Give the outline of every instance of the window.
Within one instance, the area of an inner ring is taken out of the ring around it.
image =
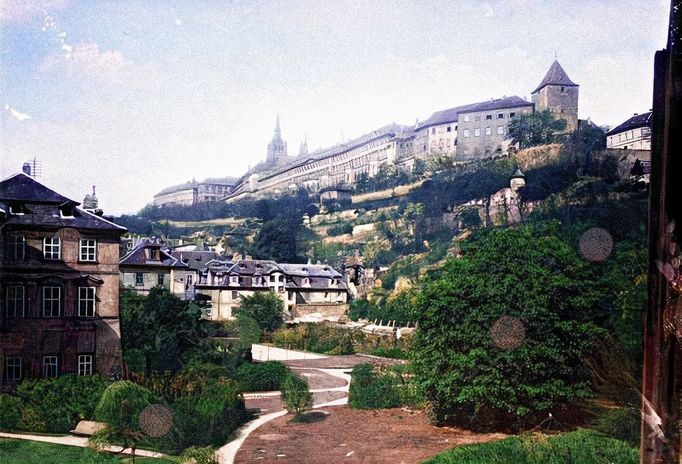
[[[467,122],[471,121],[470,120],[470,115],[465,115],[464,117],[464,121]]]
[[[44,258],[50,260],[60,260],[60,255],[61,243],[59,237],[52,237],[48,238],[45,238],[43,244],[43,250]]]
[[[469,129],[464,129],[463,132],[463,136],[466,137],[464,138],[469,137]]]
[[[79,249],[79,260],[82,261],[92,262],[96,261],[96,252],[97,244],[96,240],[92,239],[81,239]]]
[[[43,378],[53,378],[58,376],[58,356],[43,356]]]
[[[563,86],[561,86],[561,92],[564,92],[565,91],[565,87]]]
[[[23,235],[10,235],[7,239],[7,258],[14,260],[23,260],[25,253],[25,239]]]
[[[61,287],[43,287],[43,317],[59,317],[61,312]]]
[[[135,286],[143,286],[144,284],[144,274],[139,272],[137,273],[135,273]]]
[[[9,285],[6,289],[6,313],[7,317],[24,317],[25,288],[21,285]]]
[[[451,126],[447,126],[446,131],[447,132],[451,132]]]
[[[78,376],[93,375],[93,356],[88,354],[86,355],[78,355]]]
[[[510,112],[509,115],[510,119],[511,118],[515,116],[515,112]]]
[[[481,133],[480,128],[476,128],[474,132],[474,134],[476,137],[480,136]]]
[[[78,312],[79,317],[95,317],[95,305],[96,297],[95,299],[96,292],[94,287],[79,287]]]
[[[486,127],[485,130],[485,135],[491,135],[491,127]]]
[[[492,116],[493,115],[489,114],[487,115],[486,115],[485,119],[488,120],[492,120]]]
[[[233,301],[237,300],[239,296],[237,291],[232,291],[231,294],[232,292],[231,298]]]
[[[481,120],[481,116],[479,115],[480,116],[475,116],[475,121],[479,121]]]
[[[164,274],[160,273],[158,274],[157,275],[157,286],[163,287],[164,285]]]
[[[500,119],[504,119],[504,114],[502,113],[498,113],[497,118]]]
[[[432,128],[432,134],[435,134],[436,130],[435,128],[436,127]]]
[[[498,126],[497,129],[497,134],[499,135],[503,135],[504,133],[504,126]]]
[[[5,373],[7,381],[13,382],[21,380],[22,374],[22,361],[21,357],[7,357],[5,363]]]

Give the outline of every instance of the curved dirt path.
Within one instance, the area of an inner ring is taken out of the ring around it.
[[[253,359],[259,361],[275,360],[284,362],[296,360],[297,367],[291,367],[292,370],[308,380],[314,400],[313,409],[329,406],[337,406],[347,404],[350,381],[349,369],[306,367],[300,364],[305,360],[319,360],[329,357],[318,354],[278,348],[261,345],[253,345],[252,350]],[[233,464],[238,451],[250,434],[263,425],[287,414],[279,398],[280,391],[269,392],[247,393],[244,397],[249,407],[258,407],[263,411],[273,410],[274,412],[261,416],[248,423],[239,430],[236,438],[216,451],[216,461],[220,464]]]

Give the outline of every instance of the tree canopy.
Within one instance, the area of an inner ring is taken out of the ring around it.
[[[519,144],[520,149],[551,143],[555,140],[556,133],[563,131],[566,127],[567,122],[563,119],[557,118],[548,110],[538,111],[531,114],[523,114],[518,117],[511,120],[508,126],[508,137],[511,138],[513,144]]]
[[[594,337],[603,331],[598,324],[602,294],[596,282],[594,266],[581,259],[574,245],[562,239],[561,223],[552,221],[506,229],[489,229],[480,231],[475,239],[462,244],[463,257],[450,260],[430,283],[425,285],[418,299],[422,312],[419,318],[419,328],[414,339],[413,361],[417,383],[431,405],[436,423],[463,423],[469,426],[494,426],[497,419],[507,424],[532,422],[556,405],[590,394],[589,381],[581,359],[589,353]]]
[[[244,297],[241,302],[239,307],[236,312],[238,318],[247,317],[256,320],[261,330],[271,332],[282,326],[283,321],[282,317],[283,313],[283,303],[274,292],[257,292],[252,295]]]

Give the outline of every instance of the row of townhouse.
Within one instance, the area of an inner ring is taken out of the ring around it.
[[[121,371],[121,357],[119,311],[119,240],[125,229],[90,211],[78,207],[80,203],[63,196],[39,183],[24,173],[19,173],[0,182],[0,389],[11,389],[23,377],[53,377],[68,373],[83,375],[97,373],[114,377]]]
[[[232,318],[243,297],[252,295],[257,292],[272,291],[283,301],[286,318],[294,320],[313,314],[332,319],[346,313],[348,309],[348,290],[344,276],[326,264],[291,264],[245,258],[228,259],[210,251],[172,251],[164,245],[144,238],[122,257],[120,263],[121,287],[131,289],[141,294],[146,294],[154,287],[164,287],[180,298],[201,301],[208,307],[207,317],[213,320],[227,320]]]
[[[344,276],[327,264],[298,264],[278,263],[268,260],[238,259],[239,260],[217,259],[208,263],[206,269],[200,273],[196,288],[197,297],[210,303],[210,319],[215,320],[226,320],[234,318],[235,312],[243,298],[259,292],[272,292],[282,300],[286,318],[290,320],[301,320],[311,316],[323,319],[335,319],[347,313],[348,309],[348,287]]]

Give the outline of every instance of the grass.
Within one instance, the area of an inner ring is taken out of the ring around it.
[[[533,435],[518,436],[491,443],[463,446],[440,454],[428,460],[423,464],[609,464],[613,463],[624,464],[639,464],[639,451],[624,442],[607,437],[596,432],[584,429],[580,429],[573,432],[555,436]]]
[[[24,440],[16,440],[0,439],[0,461],[4,464],[69,464],[73,463],[82,464],[119,464],[131,462],[131,458],[105,453],[99,453],[91,449]],[[174,460],[136,457],[135,464],[168,464],[178,462]]]

